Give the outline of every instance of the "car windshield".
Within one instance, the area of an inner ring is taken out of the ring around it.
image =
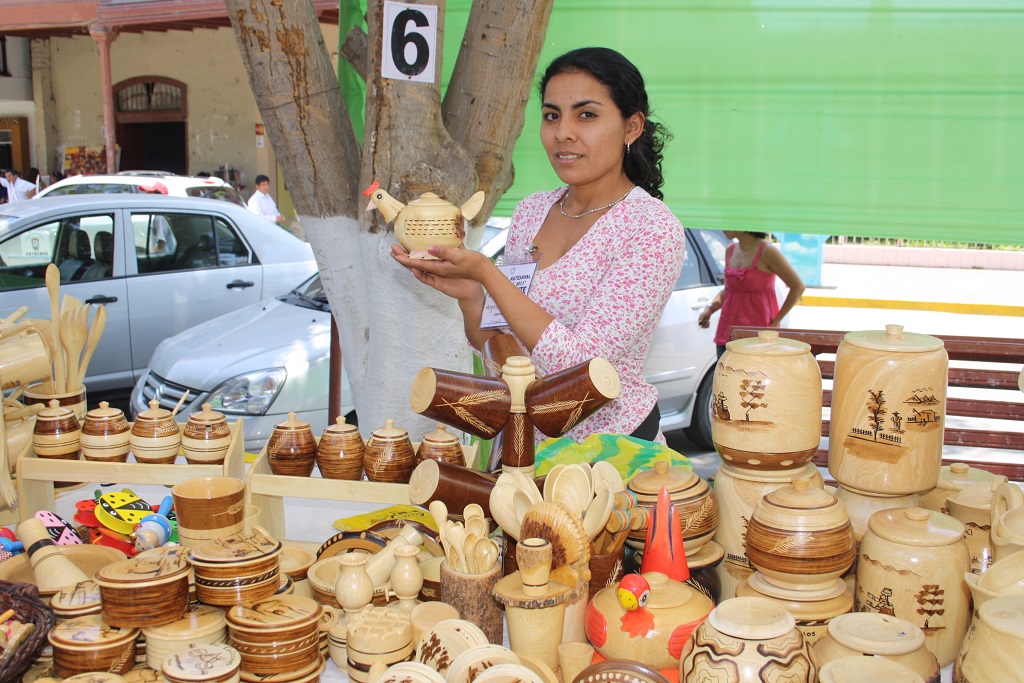
[[[321,282],[319,274],[315,274],[286,295],[281,297],[280,300],[294,305],[330,312],[330,306]]]

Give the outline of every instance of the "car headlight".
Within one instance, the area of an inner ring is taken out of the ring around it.
[[[287,377],[286,368],[271,368],[242,374],[225,381],[212,391],[208,399],[214,410],[229,414],[256,415],[265,414],[282,388]]]

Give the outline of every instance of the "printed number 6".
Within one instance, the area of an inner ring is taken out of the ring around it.
[[[429,26],[429,22],[426,16],[418,10],[412,9],[404,9],[397,15],[392,26],[390,46],[392,58],[397,69],[403,74],[410,77],[419,75],[424,71],[428,63],[430,55],[430,47],[425,37],[416,31],[406,32],[409,21],[421,28]],[[416,54],[414,61],[410,63],[406,58],[406,47],[410,44],[414,45]]]

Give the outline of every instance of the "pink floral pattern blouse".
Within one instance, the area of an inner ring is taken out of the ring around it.
[[[544,331],[531,356],[538,373],[545,376],[599,356],[611,362],[619,374],[622,387],[620,395],[566,434],[578,443],[592,433],[631,433],[642,423],[657,402],[657,390],[644,379],[643,369],[652,337],[681,270],[685,247],[684,227],[663,202],[634,187],[626,199],[601,216],[573,248],[552,265],[536,272],[528,296],[555,318]],[[515,210],[505,252],[508,258],[523,260],[549,211],[566,190],[562,188],[525,197]],[[538,440],[547,438],[537,431]]]

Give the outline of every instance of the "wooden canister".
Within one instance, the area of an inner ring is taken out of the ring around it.
[[[941,340],[928,335],[904,333],[901,325],[887,325],[885,331],[848,332],[837,350],[829,433],[829,470],[838,483],[851,490],[888,495],[904,495],[929,491],[938,483],[941,463],[946,400],[948,357]]]
[[[909,621],[924,630],[926,647],[938,658],[941,667],[952,663],[961,645],[971,616],[970,595],[964,576],[970,569],[970,554],[965,540],[963,524],[948,516],[921,508],[882,510],[871,516],[859,550],[854,610],[889,614]]]
[[[638,506],[652,512],[662,486],[668,490],[680,522],[686,554],[695,553],[715,534],[719,523],[719,509],[715,495],[706,482],[687,466],[671,467],[667,461],[657,461],[653,468],[639,473],[628,482],[627,488],[635,494]],[[627,538],[627,544],[636,549],[642,549],[646,541],[647,530],[646,525],[639,529],[631,530]]]
[[[183,554],[155,554],[139,556],[105,566],[96,573],[95,580],[100,589],[103,619],[108,623],[124,627],[140,628],[170,623],[184,616],[188,612],[190,566]]]
[[[279,557],[282,546],[281,542],[266,535],[262,530],[257,529],[250,533],[242,532],[224,538],[205,541],[190,550],[188,556],[194,571],[197,597],[201,602],[222,607],[257,602],[275,594],[280,587]]]
[[[365,446],[357,426],[346,423],[345,416],[337,416],[335,424],[328,426],[322,435],[317,446],[315,461],[323,478],[357,480],[362,479]]]
[[[465,466],[465,456],[457,436],[448,432],[446,424],[438,424],[436,430],[425,435],[416,451],[415,461],[417,465],[425,459],[430,459],[458,466]]]
[[[618,374],[610,362],[603,358],[598,357],[537,379],[526,388],[525,395],[526,411],[532,424],[544,434],[551,437],[561,436],[619,395],[621,391],[621,383]]]
[[[94,614],[100,614],[102,610],[100,590],[95,580],[89,579],[66,586],[53,595],[50,601],[50,606],[58,620],[65,621],[79,617]]]
[[[834,618],[849,613],[853,606],[853,595],[844,581],[839,581],[829,588],[814,591],[785,589],[766,581],[760,572],[755,572],[740,584],[735,592],[738,597],[751,596],[765,598],[777,603],[793,616],[796,621],[797,628],[801,631],[808,646],[812,646],[828,633],[829,625]]]
[[[385,422],[385,426],[373,432],[367,442],[364,457],[364,468],[368,480],[375,482],[398,483],[408,483],[414,467],[414,452],[408,432],[400,427],[396,427],[393,419],[387,418]]]
[[[270,598],[232,607],[227,613],[229,644],[240,652],[242,657],[242,672],[252,676],[265,676],[300,670],[320,660],[320,642],[319,623],[323,608],[312,599],[291,595],[281,595]]]
[[[168,683],[237,683],[240,678],[241,657],[238,651],[227,645],[211,643],[196,645],[187,645],[173,651],[164,659],[161,671]]]
[[[290,412],[286,420],[276,425],[269,438],[266,446],[268,461],[273,474],[304,477],[310,476],[315,465],[316,451],[316,441],[307,422],[297,419],[295,412]]]
[[[150,408],[138,414],[132,427],[130,438],[130,448],[137,461],[141,463],[164,464],[173,464],[181,449],[181,431],[171,412],[159,407],[159,401],[154,399],[149,402]]]
[[[475,435],[484,439],[493,439],[505,425],[512,402],[511,389],[505,381],[496,377],[480,377],[471,374],[424,368],[413,379],[410,394],[411,407],[417,413]]]
[[[720,513],[718,526],[714,539],[725,551],[724,561],[715,570],[721,582],[722,598],[733,598],[737,587],[753,570],[746,553],[746,531],[756,503],[766,494],[789,485],[794,478],[810,477],[810,486],[823,489],[823,480],[817,468],[811,462],[799,468],[777,471],[751,470],[740,468],[728,463],[722,463],[715,477],[714,490]]]
[[[378,662],[387,666],[408,660],[413,653],[412,632],[411,622],[408,614],[395,609],[379,607],[367,607],[348,618],[346,652],[349,679],[355,683],[367,683],[370,667]]]
[[[712,437],[716,449],[725,462],[747,469],[760,470],[792,469],[808,463],[818,448],[821,432],[822,383],[818,364],[806,343],[779,337],[778,330],[760,330],[757,338],[739,339],[728,342],[726,351],[718,361],[713,377],[712,402]]]
[[[231,438],[231,432],[225,415],[212,409],[212,404],[204,403],[201,410],[190,415],[182,433],[182,450],[188,464],[222,464],[226,457]]]
[[[225,643],[227,636],[226,622],[223,610],[209,605],[197,604],[192,606],[184,616],[172,622],[158,626],[143,628],[141,633],[145,638],[146,646],[145,651],[147,664],[152,670],[160,671],[165,660],[171,653],[184,647],[192,647],[208,644]]]
[[[852,656],[886,659],[900,664],[916,672],[927,683],[940,683],[940,668],[934,655],[925,648],[924,632],[912,623],[892,616],[875,613],[855,612],[838,616],[831,621],[828,633],[813,644],[811,651],[812,662],[820,669],[831,661]]]
[[[51,399],[48,406],[37,415],[33,431],[32,445],[38,457],[50,459],[79,460],[81,451],[81,428],[75,413],[70,408],[62,407],[56,399]]]
[[[504,630],[501,606],[492,595],[494,586],[501,577],[501,567],[497,564],[489,571],[483,574],[469,574],[454,571],[445,560],[440,566],[440,601],[455,606],[462,618],[477,625],[493,645],[503,643]]]
[[[139,629],[108,626],[99,615],[89,615],[70,620],[56,625],[49,633],[48,639],[53,648],[54,671],[59,677],[66,678],[79,674],[100,671],[123,674],[134,668],[136,656],[136,640],[139,635]]]
[[[110,407],[108,402],[99,402],[99,407],[87,412],[82,428],[81,439],[81,449],[86,460],[104,462],[126,462],[130,448],[130,436],[131,428],[122,410]]]

